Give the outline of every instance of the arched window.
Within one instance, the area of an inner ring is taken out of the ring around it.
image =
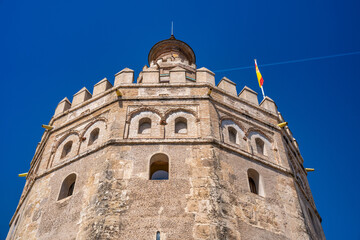
[[[264,148],[264,141],[259,138],[256,138],[255,141],[256,145],[257,153],[264,155],[265,155]]]
[[[151,119],[149,118],[144,118],[140,120],[139,123],[138,133],[141,134],[150,134],[151,128]]]
[[[167,155],[160,153],[153,155],[150,160],[150,168],[149,179],[152,180],[168,180],[169,178],[169,160]]]
[[[258,193],[255,181],[252,179],[254,178],[248,177],[250,190],[252,193],[258,194]]]
[[[89,140],[88,142],[88,146],[92,145],[97,140],[99,136],[99,128],[97,128],[93,130],[90,134]]]
[[[76,179],[76,175],[77,174],[73,173],[66,177],[62,184],[59,195],[58,200],[59,200],[63,199],[72,195],[74,190]]]
[[[237,131],[232,127],[228,127],[229,142],[230,141],[232,143],[237,143]]]
[[[68,156],[71,151],[73,142],[72,141],[68,141],[70,142],[67,142],[64,146],[62,151],[61,158],[66,158],[64,157]]]
[[[161,232],[157,231],[156,236],[156,240],[160,240],[160,233]]]
[[[253,169],[248,169],[247,174],[248,172],[248,178],[249,188],[252,193],[257,194],[261,196],[264,196],[264,192],[262,184],[262,180],[261,177],[257,171]]]
[[[176,117],[175,124],[175,133],[185,133],[183,134],[187,133],[187,120],[185,118],[181,117],[177,118]]]

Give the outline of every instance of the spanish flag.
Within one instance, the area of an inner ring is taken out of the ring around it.
[[[258,79],[259,87],[262,88],[264,81],[262,76],[259,70],[256,59],[254,60],[255,62],[256,74]]]

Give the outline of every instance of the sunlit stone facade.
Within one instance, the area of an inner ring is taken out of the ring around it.
[[[284,121],[273,100],[267,97],[258,103],[257,93],[245,86],[238,95],[235,83],[225,77],[215,86],[215,74],[206,68],[197,68],[195,54],[187,44],[172,37],[158,43],[150,50],[148,63],[134,82],[134,71],[126,68],[115,75],[113,86],[106,78],[95,85],[92,94],[85,88],[76,93],[71,102],[66,98],[59,103],[49,124],[53,129],[45,131],[35,153],[21,198],[11,221],[7,239],[119,239],[128,240],[241,239],[245,240],[258,239],[325,239],[321,224],[321,220],[314,203],[297,143],[288,127],[277,126]]]

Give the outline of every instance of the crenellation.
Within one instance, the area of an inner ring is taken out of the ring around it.
[[[222,89],[229,93],[229,94],[237,96],[236,84],[226,77],[223,77],[220,81],[217,86]]]
[[[133,83],[134,79],[134,72],[133,70],[128,68],[125,68],[116,74],[115,75],[114,87],[116,87],[125,84],[129,84]]]
[[[208,69],[204,67],[203,67],[196,70],[196,81],[199,83],[207,83],[212,85],[215,86],[215,73],[214,73]]]
[[[280,123],[285,122],[284,118],[280,112],[278,112],[278,115]]]
[[[275,114],[277,113],[277,107],[274,101],[270,98],[266,96],[260,104],[259,106]]]
[[[72,104],[71,106],[73,107],[82,103],[92,98],[92,96],[90,92],[84,87],[82,89],[75,94],[74,93]]]
[[[287,126],[283,128],[285,129],[285,131],[288,135],[291,141],[292,141],[293,137],[293,135],[289,127]]]
[[[108,78],[103,78],[101,81],[94,85],[93,94],[92,96],[96,96],[108,90],[108,89],[112,88],[112,84],[106,79]]]
[[[154,84],[159,83],[160,77],[160,72],[157,68],[153,67],[151,67],[141,72],[142,76],[142,77],[139,81],[138,79],[138,83],[149,84]]]
[[[257,93],[248,87],[246,85],[239,94],[238,97],[242,99],[246,100],[254,104],[259,105],[258,100]]]
[[[57,107],[56,108],[54,116],[55,114],[55,116],[60,114],[71,108],[71,104],[69,100],[68,100],[66,96],[64,99],[60,101]]]
[[[293,143],[297,150],[298,148],[299,150],[299,146],[295,138],[293,138]]]

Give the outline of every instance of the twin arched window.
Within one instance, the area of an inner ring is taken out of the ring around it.
[[[73,143],[73,141],[68,141],[64,146],[61,153],[60,159],[62,159],[69,156],[70,153],[72,149]],[[89,146],[93,144],[98,140],[99,136],[99,132],[100,132],[99,128],[95,128],[90,134],[89,138],[88,145]]]
[[[175,133],[182,134],[186,134],[187,132],[187,119],[183,117],[177,117],[175,121],[175,130],[174,128]],[[139,121],[138,134],[150,134],[151,132],[151,119],[149,118],[143,118]]]
[[[71,174],[65,178],[62,184],[59,195],[58,200],[59,200],[63,199],[72,195],[75,187],[76,178],[76,174],[74,173]]]

